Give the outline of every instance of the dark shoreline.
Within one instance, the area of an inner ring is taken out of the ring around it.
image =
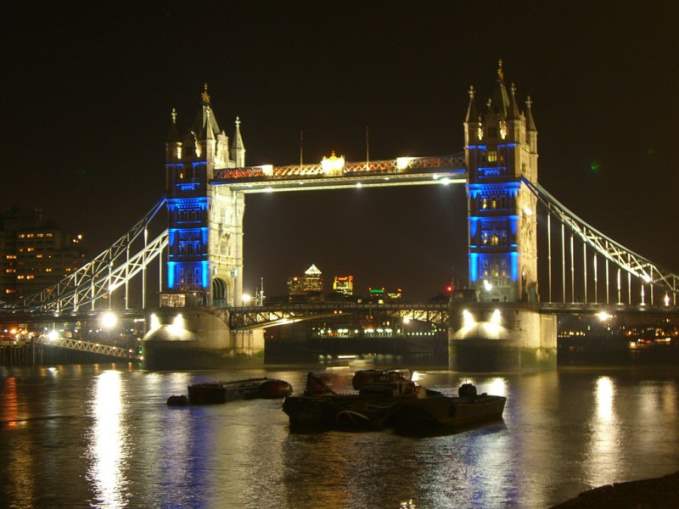
[[[581,493],[576,497],[552,507],[552,509],[588,509],[611,508],[622,509],[627,508],[632,509],[649,509],[679,507],[679,471],[675,473],[660,477],[612,484],[599,487]]]

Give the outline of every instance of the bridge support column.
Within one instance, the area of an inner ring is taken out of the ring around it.
[[[557,315],[542,314],[534,307],[523,305],[481,303],[451,304],[448,342],[450,370],[466,372],[519,372],[556,369],[557,328]]]

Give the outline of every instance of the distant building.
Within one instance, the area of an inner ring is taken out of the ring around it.
[[[382,303],[389,301],[397,301],[402,299],[403,294],[402,289],[399,288],[391,290],[387,290],[383,287],[370,287],[368,291],[368,300],[375,302]]]
[[[85,255],[83,248],[83,235],[66,233],[53,222],[46,219],[40,210],[27,211],[12,209],[0,215],[0,300],[13,301],[38,292],[57,283],[62,278],[80,266]]]
[[[291,276],[287,282],[289,301],[310,300],[322,300],[323,294],[323,280],[321,271],[313,264],[301,275]]]
[[[353,275],[339,275],[334,277],[333,284],[333,292],[344,296],[349,297],[353,296],[354,292],[354,279]]]

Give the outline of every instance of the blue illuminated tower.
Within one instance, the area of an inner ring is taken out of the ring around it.
[[[234,159],[230,159],[228,137],[220,129],[205,85],[201,98],[201,107],[190,131],[182,138],[177,127],[177,115],[173,108],[166,148],[166,188],[169,218],[168,233],[168,253],[165,288],[161,304],[179,306],[190,305],[237,304],[242,291],[242,224],[244,209],[244,195],[223,186],[211,186],[214,170],[245,165],[245,149],[240,131],[240,120],[236,122]]]
[[[521,181],[522,177],[537,183],[537,132],[532,115],[530,97],[526,102],[526,111],[521,111],[517,102],[515,85],[506,88],[501,60],[498,66],[496,83],[492,97],[487,102],[483,112],[478,112],[474,88],[470,86],[468,111],[464,122],[465,138],[465,157],[469,176],[467,186],[468,208],[469,283],[477,292],[479,300],[485,302],[538,302],[537,273],[536,199]]]

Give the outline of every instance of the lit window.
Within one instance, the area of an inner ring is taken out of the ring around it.
[[[18,237],[21,239],[25,238],[25,234],[20,234]]]
[[[16,259],[16,255],[6,255],[6,259]]]
[[[45,272],[50,273],[48,272],[52,272],[53,269],[48,267],[49,268],[45,268]]]
[[[488,163],[489,162],[496,162],[497,160],[497,155],[496,151],[488,151],[487,156]]]
[[[32,274],[30,274],[26,276],[27,281],[28,280],[30,280],[34,279],[34,275]]]
[[[17,278],[18,280],[22,280],[26,277],[23,275],[17,275]]]
[[[491,203],[491,208],[493,208],[493,209],[497,208],[497,203],[496,199],[493,199]]]
[[[36,249],[33,247],[27,247],[26,250],[26,252],[32,252]]]
[[[477,132],[477,136],[479,141],[481,141],[483,138],[483,131],[482,127],[478,127]]]
[[[41,254],[37,254],[34,256],[39,259],[43,257],[43,255]]]
[[[5,291],[6,295],[7,294],[15,293],[15,289],[6,288]]]
[[[486,198],[483,198],[482,203],[482,207],[480,208],[485,209],[486,209],[488,205],[487,200]]]

